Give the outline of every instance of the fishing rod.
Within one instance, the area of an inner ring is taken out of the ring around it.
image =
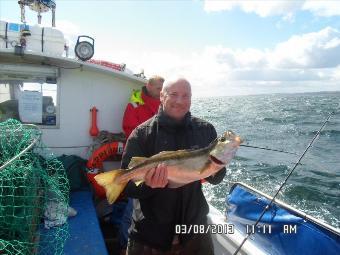
[[[265,213],[270,207],[278,194],[286,183],[289,178],[292,174],[295,169],[300,163],[300,162],[314,142],[319,135],[320,133],[328,122],[332,115],[336,113],[335,112],[331,112],[311,141],[297,161],[292,169],[289,173],[288,175],[280,186],[279,188],[273,197],[270,201],[268,205],[265,207],[260,216],[257,220],[254,225],[254,228],[257,228],[256,227],[264,215]],[[245,243],[252,233],[250,231],[243,240],[242,242],[236,250],[233,255],[237,255],[238,251],[239,252],[243,245]]]
[[[244,147],[253,148],[259,149],[272,151],[284,153],[288,154],[297,155],[298,155],[297,153],[289,152],[282,150],[273,149],[265,147],[261,147],[249,145],[245,145],[241,144],[240,146]]]

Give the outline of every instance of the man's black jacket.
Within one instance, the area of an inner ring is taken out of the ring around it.
[[[175,226],[185,224],[187,225],[206,224],[209,208],[202,191],[201,182],[197,181],[176,189],[166,188],[151,188],[144,184],[137,186],[130,181],[124,191],[127,196],[139,200],[134,200],[134,208],[132,228],[130,238],[138,240],[152,247],[164,250],[168,250],[171,246],[172,241],[175,233]],[[136,128],[132,133],[128,139],[122,161],[122,168],[126,169],[132,157],[149,157],[162,151],[185,149],[196,149],[208,146],[217,136],[215,129],[212,124],[198,118],[193,117],[190,113],[187,113],[183,121],[179,123],[166,116],[161,109],[156,115]],[[207,178],[207,181],[213,184],[219,184],[225,175],[226,170],[224,168],[216,174]],[[179,240],[183,243],[190,239],[192,235],[181,235]]]

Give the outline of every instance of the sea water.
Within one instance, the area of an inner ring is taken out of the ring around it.
[[[218,135],[227,130],[231,130],[240,135],[244,140],[244,144],[286,151],[297,155],[243,147],[239,149],[237,155],[228,167],[226,175],[222,183],[216,186],[207,184],[204,185],[204,191],[208,200],[222,212],[225,207],[225,198],[234,182],[243,182],[269,195],[274,195],[300,156],[311,141],[331,111],[336,111],[315,142],[295,170],[279,194],[278,199],[337,228],[340,226],[340,92],[320,92],[318,93],[286,94],[260,95],[206,98],[193,98],[191,110],[192,114],[209,121],[215,126]]]

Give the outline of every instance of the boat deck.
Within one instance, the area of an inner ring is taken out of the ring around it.
[[[80,191],[71,193],[70,198],[70,204],[77,212],[77,216],[69,218],[68,222],[69,224],[69,237],[65,244],[64,251],[64,255],[84,254],[82,255],[91,254],[91,255],[98,254],[104,255],[108,254],[104,239],[97,216],[92,197],[92,193],[88,191]]]

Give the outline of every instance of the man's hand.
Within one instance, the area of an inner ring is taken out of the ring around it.
[[[152,188],[164,188],[168,183],[168,178],[167,180],[168,175],[168,171],[167,168],[163,162],[162,164],[160,164],[156,167],[151,169],[146,173],[145,178],[145,184]]]

